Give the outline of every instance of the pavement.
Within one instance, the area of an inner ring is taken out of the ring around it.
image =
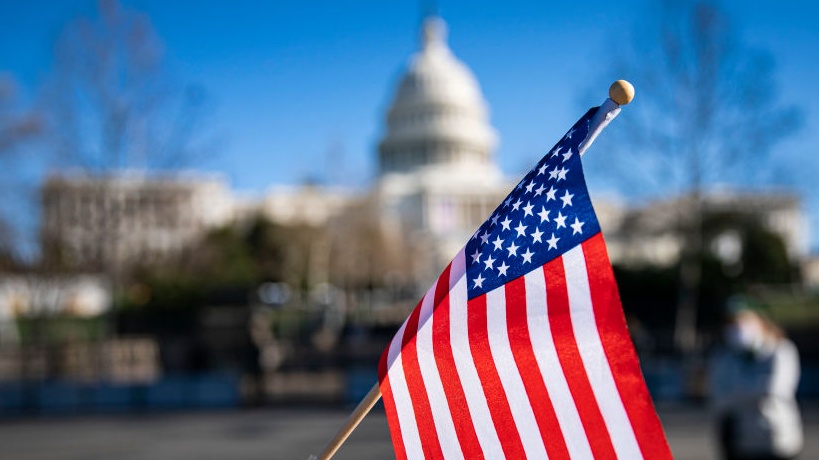
[[[137,415],[83,416],[0,420],[0,458],[22,460],[71,459],[110,459],[125,460],[194,458],[198,460],[250,459],[307,459],[311,453],[318,453],[342,424],[350,412],[345,410],[317,408],[268,408],[256,410],[173,413]],[[696,407],[676,405],[658,408],[676,460],[705,460],[716,459],[710,421],[706,410]],[[386,459],[394,457],[383,410],[377,410],[369,414],[333,459]],[[819,459],[819,405],[803,406],[807,445],[800,459]]]

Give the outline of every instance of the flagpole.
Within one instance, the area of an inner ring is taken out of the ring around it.
[[[584,153],[586,148],[620,111],[620,106],[628,104],[633,100],[635,92],[634,87],[627,80],[617,80],[609,87],[609,97],[600,108],[591,121],[588,138],[580,146],[580,156]],[[326,447],[319,456],[311,455],[308,460],[330,460],[381,397],[380,385],[377,381]]]
[[[635,93],[634,88],[627,80],[617,80],[609,87],[609,97],[601,106],[590,122],[588,137],[579,145],[579,153],[582,157],[586,150],[609,123],[619,114],[621,106],[628,104],[632,101]]]
[[[319,456],[311,456],[309,460],[327,460],[331,459],[371,409],[381,397],[380,385],[377,381],[358,405],[353,412],[348,418],[343,426],[339,429],[334,437],[328,444]]]

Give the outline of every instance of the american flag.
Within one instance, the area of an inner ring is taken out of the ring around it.
[[[585,184],[579,153],[598,132],[589,128],[598,108],[589,110],[521,181],[478,230],[431,287],[396,334],[382,356],[379,367],[379,381],[395,451],[398,459],[446,459],[672,458],[663,431],[646,388],[627,329],[606,247]]]

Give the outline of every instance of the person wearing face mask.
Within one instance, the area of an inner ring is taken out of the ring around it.
[[[717,423],[718,437],[722,458],[727,460],[742,459],[792,459],[797,457],[803,446],[803,433],[801,419],[795,396],[800,374],[799,356],[795,345],[785,337],[781,329],[760,313],[757,307],[748,298],[734,297],[729,300],[730,319],[725,330],[725,346],[718,351],[711,361],[709,389],[711,403]]]

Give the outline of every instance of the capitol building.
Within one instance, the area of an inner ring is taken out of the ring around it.
[[[422,23],[419,50],[412,56],[392,96],[377,154],[377,177],[368,191],[313,185],[293,186],[273,185],[261,199],[240,199],[219,175],[190,175],[160,178],[131,172],[104,177],[87,176],[81,172],[65,173],[48,179],[43,188],[43,223],[41,237],[44,244],[61,247],[65,257],[78,265],[99,267],[128,264],[134,258],[158,260],[196,242],[208,229],[260,215],[282,225],[301,224],[333,227],[341,219],[354,219],[361,214],[349,210],[371,207],[370,215],[379,216],[379,226],[413,252],[412,279],[425,284],[434,278],[512,187],[493,160],[498,136],[489,121],[488,108],[475,77],[466,65],[457,59],[448,46],[446,24],[438,17],[429,17]]]
[[[65,172],[46,181],[42,190],[43,208],[41,239],[44,247],[60,247],[65,260],[81,267],[123,267],[134,261],[160,260],[193,245],[210,230],[259,216],[278,224],[324,227],[332,233],[342,228],[356,235],[356,222],[368,218],[392,243],[385,245],[407,263],[394,270],[405,282],[423,289],[434,279],[512,188],[514,181],[503,175],[493,157],[499,136],[490,124],[489,109],[474,74],[448,47],[446,23],[438,17],[429,17],[421,24],[419,50],[411,56],[391,95],[376,153],[377,177],[367,191],[316,185],[291,186],[273,185],[262,198],[239,198],[222,176],[195,174],[161,177],[124,173],[101,177]],[[634,208],[598,199],[595,203],[613,262],[671,264],[678,258],[683,243],[673,231],[674,213]],[[788,195],[756,207],[774,231],[782,235],[792,256],[803,259],[807,253],[806,222],[798,198]],[[355,247],[338,240],[351,271],[363,259],[362,250],[382,251],[366,241]],[[766,198],[754,196],[718,197],[723,208]],[[679,207],[672,201],[656,208],[671,210]],[[332,281],[325,276],[320,282]]]

